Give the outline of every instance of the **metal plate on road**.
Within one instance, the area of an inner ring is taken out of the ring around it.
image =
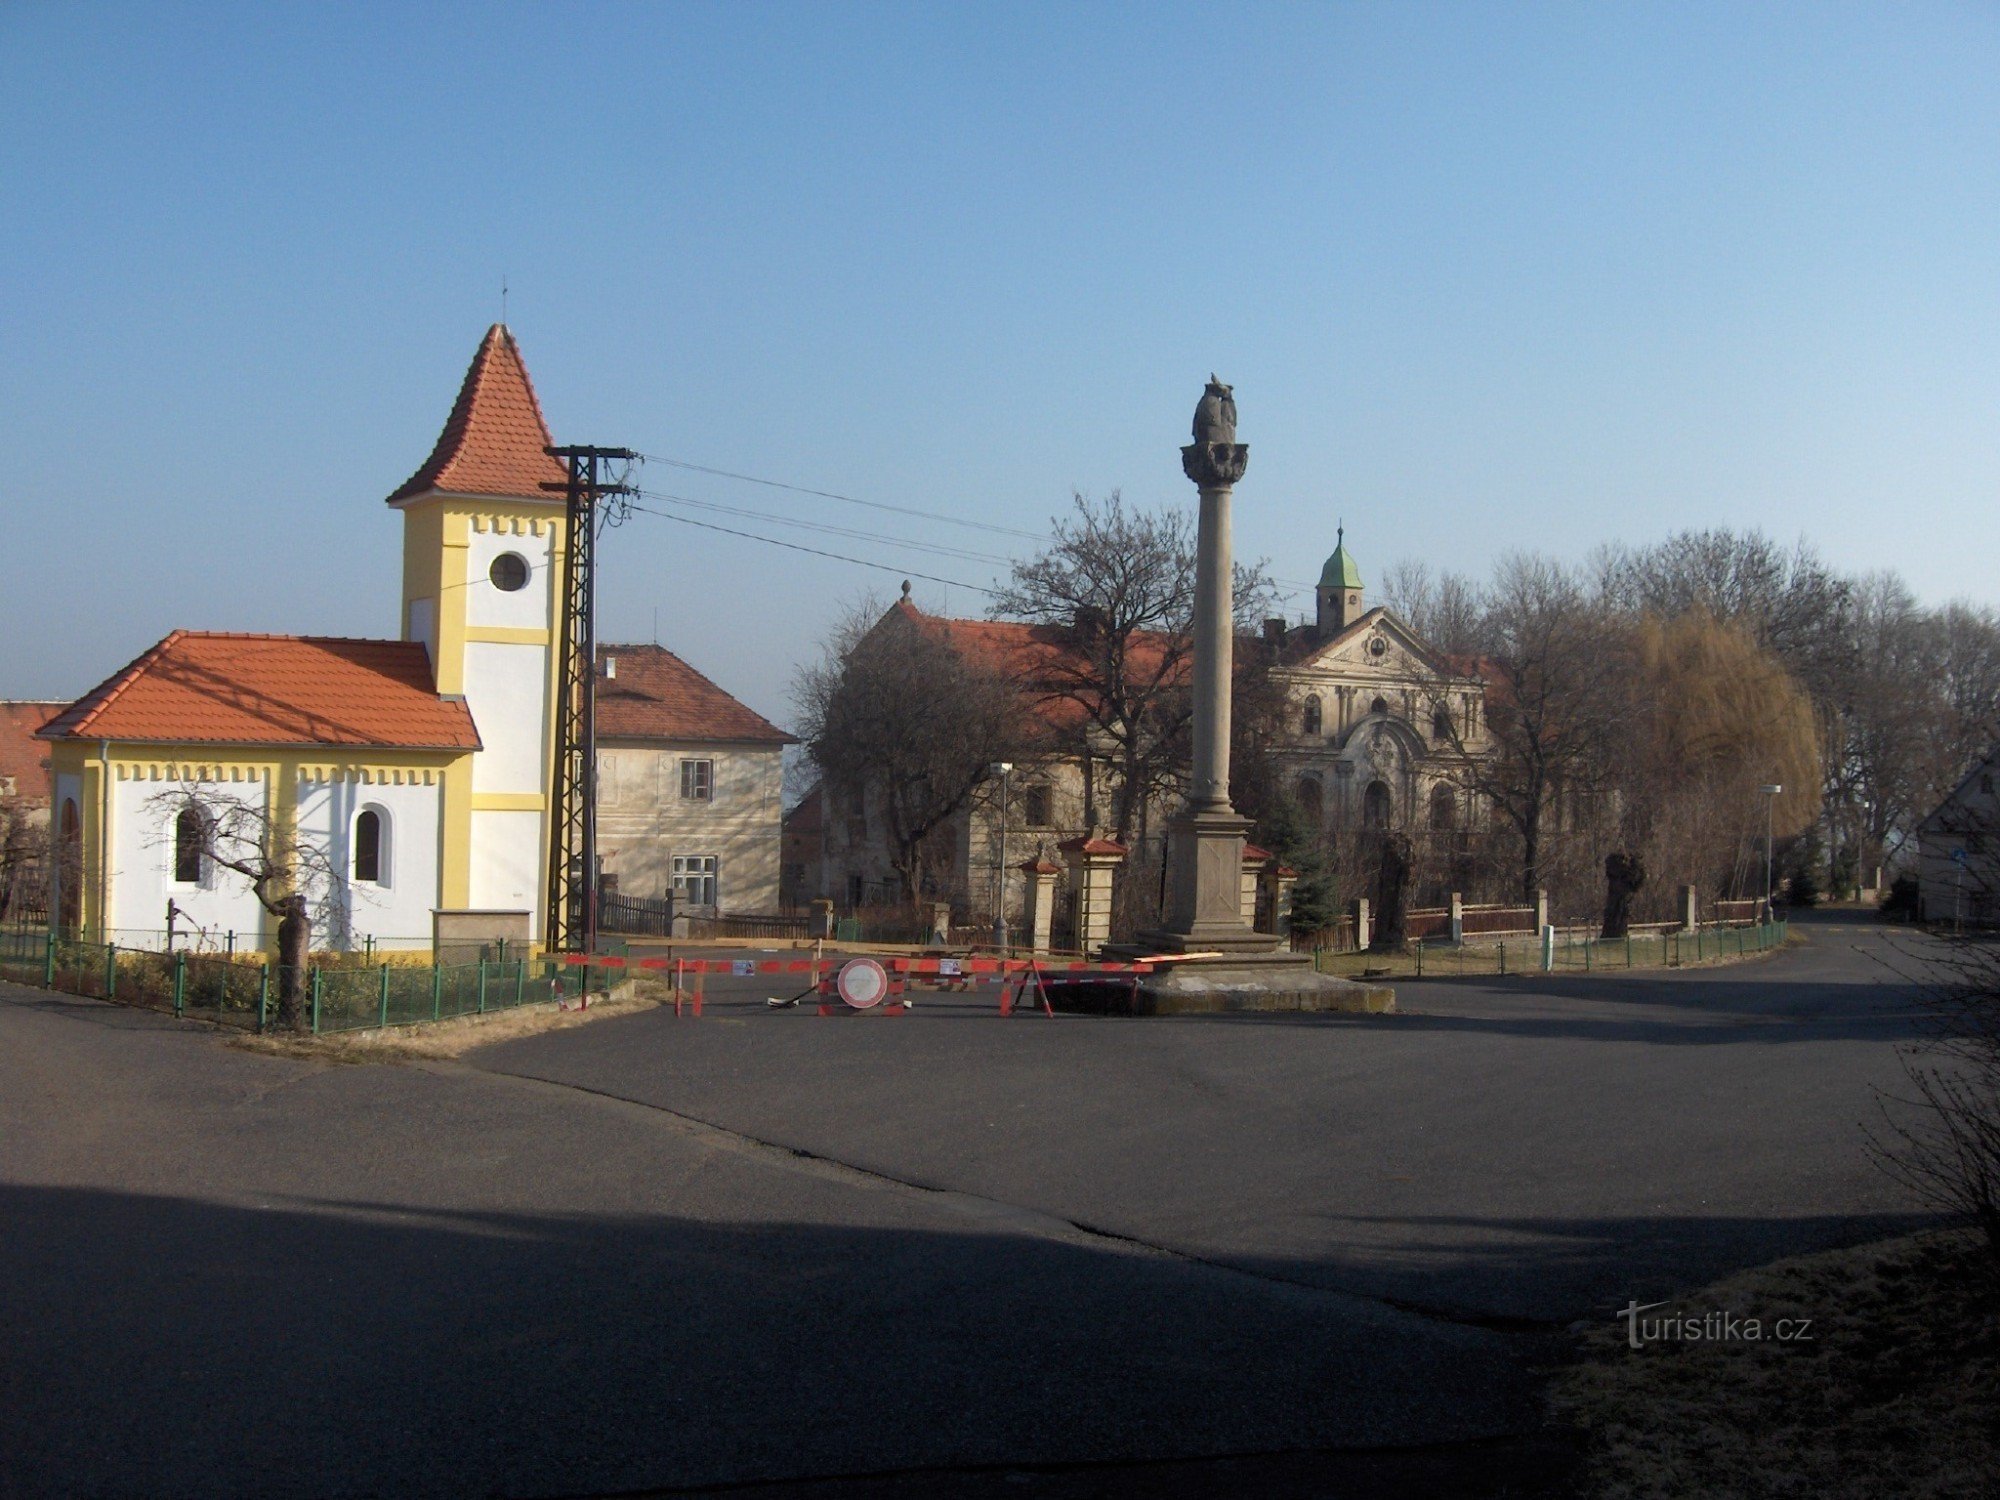
[[[842,1000],[852,1008],[865,1010],[879,1004],[886,996],[889,986],[888,976],[882,965],[870,958],[857,958],[851,960],[842,967],[836,979],[836,989]]]

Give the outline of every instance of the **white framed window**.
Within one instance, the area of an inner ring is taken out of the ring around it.
[[[362,809],[355,817],[351,845],[352,854],[351,875],[354,883],[387,887],[391,884],[392,862],[391,828],[388,812],[372,805]]]
[[[680,795],[684,800],[713,801],[713,762],[709,759],[683,759],[680,763]]]
[[[173,884],[186,887],[205,887],[210,883],[211,863],[208,846],[212,824],[207,812],[191,804],[182,808],[176,816],[173,827],[173,847],[172,876]]]
[[[717,906],[718,872],[718,858],[713,855],[676,856],[671,859],[672,888],[677,904],[710,907]]]

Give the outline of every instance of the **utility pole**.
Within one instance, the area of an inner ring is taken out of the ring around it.
[[[563,573],[562,637],[559,650],[545,918],[545,945],[549,952],[593,951],[597,934],[594,583],[598,501],[635,493],[624,481],[605,483],[601,467],[607,462],[630,463],[639,457],[629,449],[573,445],[548,450],[569,468],[566,484],[545,486],[565,494],[567,526]]]

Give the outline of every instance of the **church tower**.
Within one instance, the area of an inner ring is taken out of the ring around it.
[[[1337,532],[1337,547],[1325,564],[1317,588],[1317,632],[1320,640],[1330,639],[1353,624],[1363,613],[1363,584],[1357,567],[1344,545],[1344,525]]]
[[[560,578],[565,548],[565,467],[547,451],[553,443],[516,343],[504,324],[487,331],[430,458],[386,501],[404,516],[401,638],[425,644],[439,694],[465,701],[481,739],[468,767],[446,783],[440,897],[444,908],[528,911],[531,932],[542,928],[561,602]]]

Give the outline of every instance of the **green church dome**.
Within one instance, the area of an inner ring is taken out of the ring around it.
[[[1337,531],[1337,547],[1324,565],[1318,588],[1337,590],[1357,590],[1363,587],[1358,569],[1352,557],[1344,548],[1344,526]]]

